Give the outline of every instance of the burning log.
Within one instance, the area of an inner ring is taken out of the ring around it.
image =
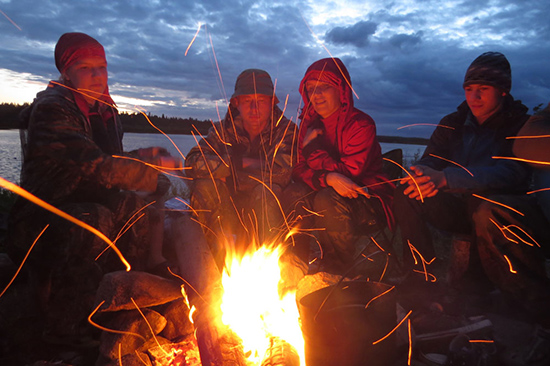
[[[261,366],[300,366],[300,358],[295,348],[285,341],[277,337],[273,337],[270,339],[271,345],[266,354],[263,361],[262,360]]]
[[[185,340],[181,342],[173,344],[167,344],[149,349],[147,353],[150,357],[153,366],[168,366],[166,365],[175,366],[201,366],[201,362],[197,342],[192,335]]]
[[[202,322],[197,327],[196,335],[202,363],[202,366],[248,366],[243,349],[242,341],[237,337],[235,333],[228,329],[225,329],[224,334],[220,334],[219,327],[215,326],[211,323],[207,322]]]

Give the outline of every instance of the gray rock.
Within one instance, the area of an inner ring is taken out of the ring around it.
[[[160,335],[172,341],[178,340],[186,337],[194,332],[194,327],[189,318],[189,309],[182,299],[175,300],[168,304],[164,305],[162,309],[158,309],[168,321],[166,326]]]
[[[96,295],[96,306],[103,301],[105,301],[98,311],[101,312],[107,312],[123,310],[133,310],[135,307],[132,298],[140,308],[151,307],[167,303],[179,298],[182,298],[181,287],[177,282],[170,280],[144,272],[134,271],[117,271],[106,274],[103,278]]]
[[[101,324],[110,329],[127,332],[122,334],[104,331],[101,336],[100,351],[101,355],[110,360],[116,359],[121,355],[123,356],[132,353],[136,350],[141,348],[147,342],[149,338],[152,338],[151,327],[155,335],[159,334],[164,328],[167,322],[165,318],[155,311],[148,309],[141,309],[146,318],[147,322],[137,310],[131,311],[121,311],[113,315],[112,319],[106,324]]]

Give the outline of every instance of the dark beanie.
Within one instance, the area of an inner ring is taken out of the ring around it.
[[[92,57],[101,57],[105,59],[105,52],[103,46],[96,40],[87,34],[74,32],[76,33],[66,33],[61,36],[58,41],[55,48],[55,63],[58,70],[62,73],[64,72],[77,61],[83,58]]]
[[[258,69],[246,69],[237,78],[233,95],[231,96],[231,100],[241,95],[248,95],[259,94],[274,97],[274,104],[280,103],[275,94],[273,83],[270,76],[266,71]]]
[[[467,71],[464,80],[463,87],[473,84],[489,85],[503,90],[508,93],[511,88],[511,68],[509,62],[503,54],[498,52],[487,52],[482,54],[473,61]]]

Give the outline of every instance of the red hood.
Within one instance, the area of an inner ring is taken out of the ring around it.
[[[299,90],[303,100],[304,104],[300,118],[302,123],[309,124],[309,122],[321,118],[310,105],[309,98],[305,89],[305,85],[308,80],[319,80],[323,82],[328,83],[336,87],[340,92],[340,97],[342,105],[339,118],[340,121],[347,120],[348,114],[352,112],[354,107],[353,96],[350,77],[347,69],[339,58],[325,58],[315,62],[309,67],[300,83]]]

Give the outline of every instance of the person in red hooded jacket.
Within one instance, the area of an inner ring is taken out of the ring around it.
[[[304,102],[298,140],[298,162],[293,171],[292,176],[295,183],[292,189],[293,208],[297,217],[307,217],[307,213],[302,212],[303,207],[308,207],[314,211],[315,227],[321,229],[319,233],[324,254],[326,270],[343,273],[350,267],[353,260],[358,253],[356,243],[360,235],[371,228],[379,228],[392,223],[392,215],[390,209],[393,190],[393,186],[382,172],[383,161],[380,146],[377,140],[375,123],[370,116],[354,107],[353,94],[349,73],[339,58],[326,58],[314,62],[307,70],[300,84],[299,90]],[[301,226],[311,226],[311,213],[308,225],[305,221]],[[293,199],[298,196],[305,197],[302,201]],[[298,190],[304,193],[297,195]]]

